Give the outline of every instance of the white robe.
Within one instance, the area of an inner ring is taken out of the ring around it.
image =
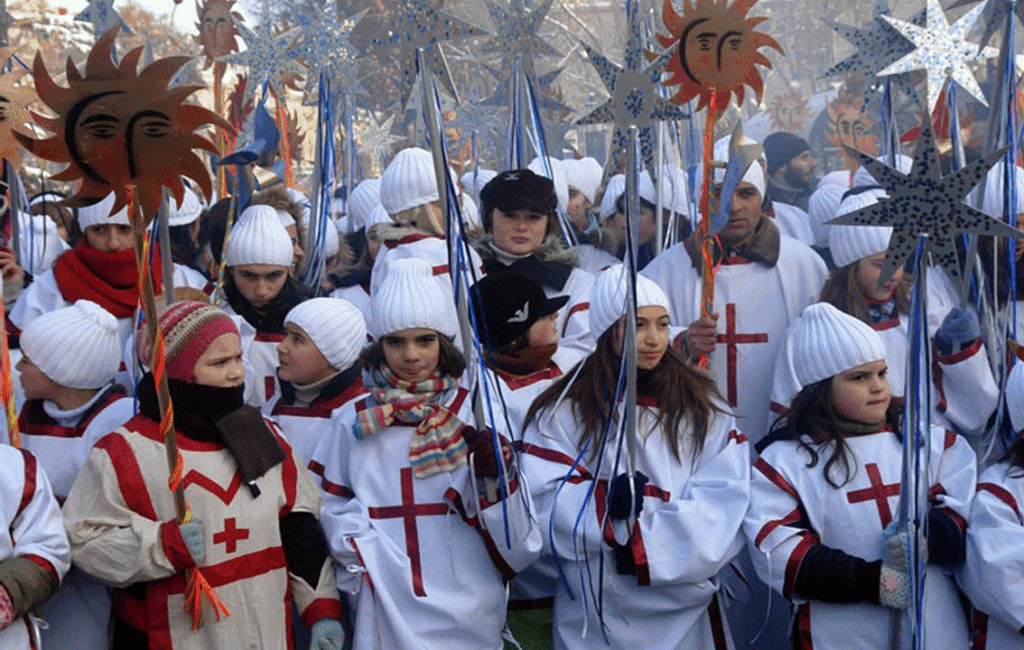
[[[352,425],[363,400],[347,406],[333,435],[323,439],[312,460],[323,467],[324,502],[321,519],[332,554],[338,562],[337,583],[355,611],[353,646],[356,650],[392,648],[406,650],[499,650],[505,618],[505,581],[534,561],[540,553],[541,539],[524,480],[506,498],[511,547],[506,546],[502,503],[490,503],[477,495],[470,470],[472,461],[452,472],[444,472],[420,479],[413,476],[409,460],[409,444],[415,429],[410,426],[390,426],[361,441],[352,434]],[[472,416],[466,390],[460,389],[450,408],[464,421]]]
[[[966,561],[958,576],[962,588],[976,609],[975,624],[981,628],[974,631],[984,635],[985,644],[973,646],[978,650],[1020,650],[1024,645],[1024,589],[1024,511],[1020,508],[1024,500],[1024,476],[1019,467],[1011,467],[1008,462],[1002,462],[990,467],[981,474],[971,508],[967,537],[967,550]]]
[[[824,480],[823,469],[832,447],[818,448],[818,464],[807,468],[810,455],[793,440],[776,441],[767,447],[756,462],[752,474],[750,507],[743,526],[760,578],[792,602],[805,645],[820,650],[876,650],[890,647],[893,609],[870,603],[829,603],[805,600],[793,591],[801,563],[809,548],[819,543],[871,562],[884,558],[883,529],[897,514],[903,453],[900,439],[891,431],[845,437],[852,463],[851,480],[837,490]],[[974,491],[976,457],[964,438],[934,426],[930,438],[930,464],[931,508],[942,510],[964,527]],[[925,584],[925,630],[928,650],[962,650],[967,647],[967,628],[953,579],[937,566],[928,566]],[[841,483],[844,475],[838,464],[833,470],[833,479]]]
[[[784,203],[773,201],[772,208],[775,214],[774,220],[782,235],[798,240],[810,246],[815,245],[815,238],[807,212],[796,206]]]
[[[367,391],[359,379],[340,394],[326,400],[317,399],[308,406],[290,406],[281,403],[281,392],[275,395],[262,407],[262,414],[277,423],[286,439],[303,466],[309,467],[314,451],[323,438],[331,436],[341,425],[339,418],[347,405],[365,395]],[[322,471],[311,468],[318,475],[322,475]]]
[[[582,428],[569,403],[563,402],[555,411],[545,410],[525,429],[521,464],[532,488],[545,543],[545,561],[550,566],[560,559],[572,597],[560,583],[554,592],[554,648],[579,650],[605,647],[591,589],[603,589],[604,621],[611,647],[692,650],[732,647],[717,596],[719,585],[716,576],[741,547],[740,526],[748,505],[750,465],[745,435],[737,431],[735,420],[727,411],[711,418],[703,450],[693,459],[693,442],[685,419],[678,461],[656,425],[656,408],[640,405],[636,468],[651,479],[644,491],[643,509],[633,527],[631,542],[626,521],[600,526],[606,509],[607,478],[625,471],[624,467],[614,468],[615,445],[610,443],[599,465],[587,454],[574,467]],[[628,544],[636,561],[637,575],[618,575],[613,548]],[[599,579],[598,567],[603,558],[603,579]]]
[[[724,260],[715,277],[714,309],[718,314],[718,344],[711,357],[710,369],[715,377],[720,391],[733,408],[741,427],[754,444],[764,436],[768,427],[767,415],[771,397],[771,376],[788,327],[806,306],[817,300],[827,276],[827,270],[821,258],[803,243],[782,236],[777,264],[771,268],[755,262],[731,263],[730,257]],[[681,243],[662,253],[643,270],[642,274],[658,283],[666,291],[672,308],[670,314],[673,323],[684,328],[701,316],[701,278]]]

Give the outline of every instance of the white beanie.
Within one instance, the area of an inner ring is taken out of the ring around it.
[[[22,257],[21,264],[30,274],[37,275],[51,268],[55,260],[65,251],[69,248],[67,244],[60,236],[55,222],[48,215],[29,215],[23,212],[18,212],[19,220],[19,237]]]
[[[987,174],[984,189],[984,193],[981,205],[981,211],[1002,221],[1003,216],[1005,196],[1004,187],[1004,175],[1005,165],[1003,161],[998,161]],[[1024,170],[1014,165],[1015,186],[1016,214],[1024,213]]]
[[[841,269],[862,259],[887,250],[893,228],[885,226],[832,225],[829,231],[829,246],[836,268]],[[840,203],[837,217],[877,203],[876,193],[868,191],[849,196]]]
[[[626,273],[624,264],[617,264],[611,266],[599,274],[593,287],[590,300],[589,317],[590,331],[596,339],[623,317],[627,292]],[[638,308],[649,306],[660,306],[671,312],[667,296],[658,284],[643,275],[638,275],[636,279],[636,303]]]
[[[82,390],[97,389],[112,381],[122,361],[118,321],[113,315],[95,303],[87,300],[79,300],[72,305],[43,314],[31,321],[20,335],[20,347],[25,356],[53,381],[62,386]]]
[[[439,195],[432,154],[424,149],[412,147],[400,150],[382,173],[380,188],[381,202],[390,215],[394,215],[412,208],[439,200]]]
[[[365,226],[365,230],[368,232],[370,228],[378,224],[395,225],[387,211],[382,205],[377,205],[368,215]]]
[[[90,226],[105,225],[131,225],[128,218],[128,206],[126,205],[114,215],[109,214],[117,197],[112,193],[93,205],[78,208],[77,212],[79,228],[83,231]]]
[[[497,176],[497,171],[488,169],[477,169],[465,173],[460,179],[460,184],[467,194],[472,198],[475,203],[479,203],[479,198],[480,192],[488,182]]]
[[[603,176],[603,168],[597,160],[591,157],[587,157],[577,160],[564,160],[562,163],[568,186],[579,191],[593,204]]]
[[[447,336],[454,337],[458,330],[455,314],[455,307],[450,298],[446,297],[433,276],[431,267],[424,261],[416,258],[403,258],[395,261],[389,268],[383,283],[371,298],[371,332],[376,340],[391,333],[414,328],[432,329]]]
[[[861,166],[857,170],[853,176],[852,187],[859,187],[871,185],[879,185],[878,181],[873,177],[865,167]],[[904,174],[909,174],[912,168],[913,163],[913,159],[903,154],[897,154],[895,169]],[[885,154],[877,158],[878,161],[888,164],[889,157]]]
[[[819,183],[818,187],[811,195],[809,199],[808,216],[815,239],[814,245],[820,247],[828,247],[829,230],[832,226],[826,223],[837,216],[837,211],[843,196],[847,190],[847,186],[830,183]]]
[[[330,365],[337,370],[346,370],[356,362],[363,347],[366,343],[367,328],[362,313],[349,301],[338,298],[321,297],[303,301],[289,311],[285,318],[285,323],[292,323],[302,329],[309,337]]]
[[[805,308],[796,324],[792,344],[794,369],[801,386],[806,387],[867,363],[886,359],[885,348],[879,335],[870,326],[858,319],[841,311],[829,303],[819,302]]]
[[[324,259],[329,259],[337,255],[340,249],[339,235],[336,223],[332,219],[328,218],[325,224],[323,254]],[[304,211],[302,217],[302,227],[308,238],[311,246],[313,243],[313,233],[310,226],[310,215],[309,211]]]
[[[375,207],[381,204],[381,179],[376,178],[362,180],[353,190],[348,200],[348,213],[352,219],[353,231],[357,232],[365,227],[368,216]]]
[[[192,223],[198,219],[207,207],[205,202],[188,182],[183,182],[184,190],[184,195],[180,206],[178,206],[176,201],[172,196],[169,200],[168,205],[168,225],[172,227],[187,225]]]
[[[749,167],[741,181],[749,182],[757,188],[763,199],[766,189],[766,180],[763,166],[764,162],[763,157],[759,157]],[[720,139],[715,143],[713,153],[713,160],[727,163],[729,159],[731,135]],[[717,167],[713,170],[714,180],[716,184],[724,181],[725,173],[725,168]],[[744,137],[740,144],[755,144],[754,140]]]
[[[268,205],[254,205],[245,209],[232,228],[226,258],[226,267],[253,264],[290,267],[293,259],[293,246],[291,238],[278,218],[278,211]]]
[[[1007,408],[1014,432],[1018,433],[1024,429],[1024,361],[1017,359],[1009,373],[1005,389]]]
[[[565,171],[563,167],[563,161],[549,157],[546,160],[548,165],[545,165],[545,159],[537,157],[527,165],[528,169],[538,175],[546,177],[552,180],[559,207],[563,212],[567,210],[569,200],[567,179]]]
[[[662,170],[662,174],[657,181],[664,186],[662,197],[663,201],[663,208],[681,214],[689,214],[688,194],[686,190],[685,173],[678,167],[664,166]],[[640,197],[652,204],[657,206],[657,188],[648,171],[644,170],[640,176],[638,186]]]
[[[616,211],[616,203],[619,197],[625,190],[626,179],[624,174],[616,174],[609,179],[606,185],[602,198],[599,217],[603,220],[613,215]]]

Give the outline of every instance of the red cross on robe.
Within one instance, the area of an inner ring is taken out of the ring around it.
[[[426,597],[423,584],[421,560],[418,539],[417,517],[428,516],[446,516],[452,511],[447,503],[415,504],[412,468],[402,468],[400,472],[401,490],[401,505],[367,508],[369,517],[375,519],[400,518],[404,520],[404,529],[406,541],[406,552],[409,559],[415,596]]]
[[[892,516],[888,498],[895,496],[899,497],[901,487],[899,483],[891,484],[884,484],[877,463],[868,463],[865,468],[870,481],[870,487],[852,491],[847,494],[848,502],[852,504],[866,501],[875,500],[883,530],[892,520]]]
[[[232,517],[224,519],[224,530],[213,535],[213,540],[214,544],[225,543],[225,553],[235,553],[237,549],[237,541],[249,539],[249,529],[241,528],[236,528],[236,519]]]
[[[737,384],[737,344],[745,344],[764,343],[768,342],[768,333],[736,333],[736,303],[727,303],[726,308],[726,333],[717,335],[716,342],[726,344],[727,378],[727,398],[730,405],[734,407],[738,405]]]

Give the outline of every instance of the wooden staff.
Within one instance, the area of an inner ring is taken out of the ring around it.
[[[707,317],[714,312],[714,286],[715,270],[711,247],[713,239],[708,236],[711,218],[710,199],[712,176],[711,171],[714,145],[713,136],[717,107],[717,92],[711,92],[703,141],[703,173],[700,204],[701,220],[694,233],[694,243],[700,245],[702,265],[701,318]],[[708,364],[707,355],[702,355],[698,363],[700,368],[706,369]],[[727,200],[723,197],[718,200]]]

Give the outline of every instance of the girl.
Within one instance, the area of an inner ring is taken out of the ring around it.
[[[559,229],[557,215],[558,201],[552,180],[526,169],[501,172],[480,191],[481,212],[485,233],[474,245],[480,255],[488,274],[512,272],[530,277],[542,285],[547,296],[569,295],[568,307],[561,310],[558,320],[559,343],[562,350],[575,353],[574,363],[592,350],[593,342],[586,319],[593,276],[577,267],[578,258],[575,252],[565,249]]]
[[[95,444],[65,503],[64,513],[75,565],[116,588],[114,595],[112,645],[115,650],[251,648],[291,648],[292,644],[289,608],[292,597],[304,621],[312,630],[311,650],[341,650],[340,608],[329,554],[317,519],[320,503],[317,488],[279,433],[253,408],[244,406],[240,335],[231,318],[216,308],[197,302],[177,302],[164,309],[158,323],[166,344],[166,369],[173,403],[177,442],[182,459],[184,495],[192,516],[190,523],[177,524],[172,493],[167,486],[167,462],[153,377],[147,374],[139,386],[139,414]],[[216,619],[208,609],[203,627],[193,630],[192,616],[183,610],[186,571],[198,566],[231,615]],[[138,333],[138,355],[148,366],[153,350],[144,329]]]
[[[878,284],[893,228],[835,225],[829,231],[831,253],[837,266],[822,289],[821,300],[873,327],[884,342],[887,362],[893,370],[890,374],[891,388],[895,396],[902,396],[907,355],[909,299],[903,271],[899,268],[884,285]],[[928,272],[929,333],[934,343],[933,359],[932,422],[969,434],[980,433],[998,402],[998,389],[990,369],[977,318],[971,307],[958,307],[950,303],[938,281],[938,273]],[[781,414],[800,389],[788,340],[776,363],[772,395],[772,410]],[[877,203],[877,189],[849,196],[842,204],[841,214]]]
[[[361,380],[358,359],[366,340],[366,326],[361,313],[351,303],[337,298],[313,298],[294,307],[285,318],[285,337],[277,347],[279,361],[278,376],[281,389],[262,409],[264,415],[276,420],[303,465],[308,465],[316,446],[323,437],[338,426],[337,419],[344,405],[366,392]]]
[[[746,438],[738,432],[710,377],[692,368],[669,344],[668,301],[663,291],[651,280],[637,277],[637,431],[635,464],[628,473],[623,462],[616,463],[616,439],[603,440],[606,431],[617,431],[618,412],[611,405],[621,362],[626,281],[622,265],[603,272],[595,283],[589,319],[592,332],[598,335],[597,348],[576,370],[559,380],[537,398],[526,417],[522,463],[533,492],[543,533],[553,532],[544,549],[559,560],[569,581],[554,592],[554,648],[591,648],[603,644],[602,630],[611,646],[704,649],[731,647],[718,598],[717,574],[740,548],[739,530],[748,502],[749,462]],[[603,580],[598,586],[598,567],[604,566]],[[598,615],[597,604],[603,605],[603,619]]]
[[[532,518],[527,490],[515,472],[507,439],[500,443],[509,480],[504,489],[487,493],[485,480],[500,475],[491,431],[478,431],[463,424],[470,415],[469,393],[458,385],[466,363],[451,343],[456,327],[453,311],[424,261],[409,259],[396,262],[374,299],[372,325],[376,340],[364,355],[364,382],[370,394],[348,408],[333,436],[323,440],[313,459],[323,466],[325,499],[322,517],[332,553],[338,561],[339,588],[345,592],[355,612],[353,648],[372,648],[498,650],[504,625],[505,581],[535,560],[540,550],[540,534]]]
[[[371,272],[381,247],[383,229],[395,226],[384,207],[379,204],[371,209],[365,223],[365,241],[359,261],[352,265],[338,269],[329,275],[329,282],[336,288],[330,293],[331,297],[345,299],[357,307],[367,320],[370,316],[370,290]]]
[[[751,504],[743,526],[759,577],[791,602],[797,613],[792,630],[794,647],[876,649],[892,645],[893,610],[908,607],[910,577],[906,567],[906,539],[891,527],[899,502],[903,452],[900,436],[901,403],[891,400],[883,342],[870,326],[824,302],[806,307],[791,337],[795,363],[802,389],[786,417],[765,441],[751,484]],[[965,439],[935,426],[928,435],[930,503],[927,544],[928,564],[925,586],[925,630],[928,649],[963,648],[967,642],[966,624],[953,582],[946,571],[962,562],[965,520],[976,482],[975,456]]]

